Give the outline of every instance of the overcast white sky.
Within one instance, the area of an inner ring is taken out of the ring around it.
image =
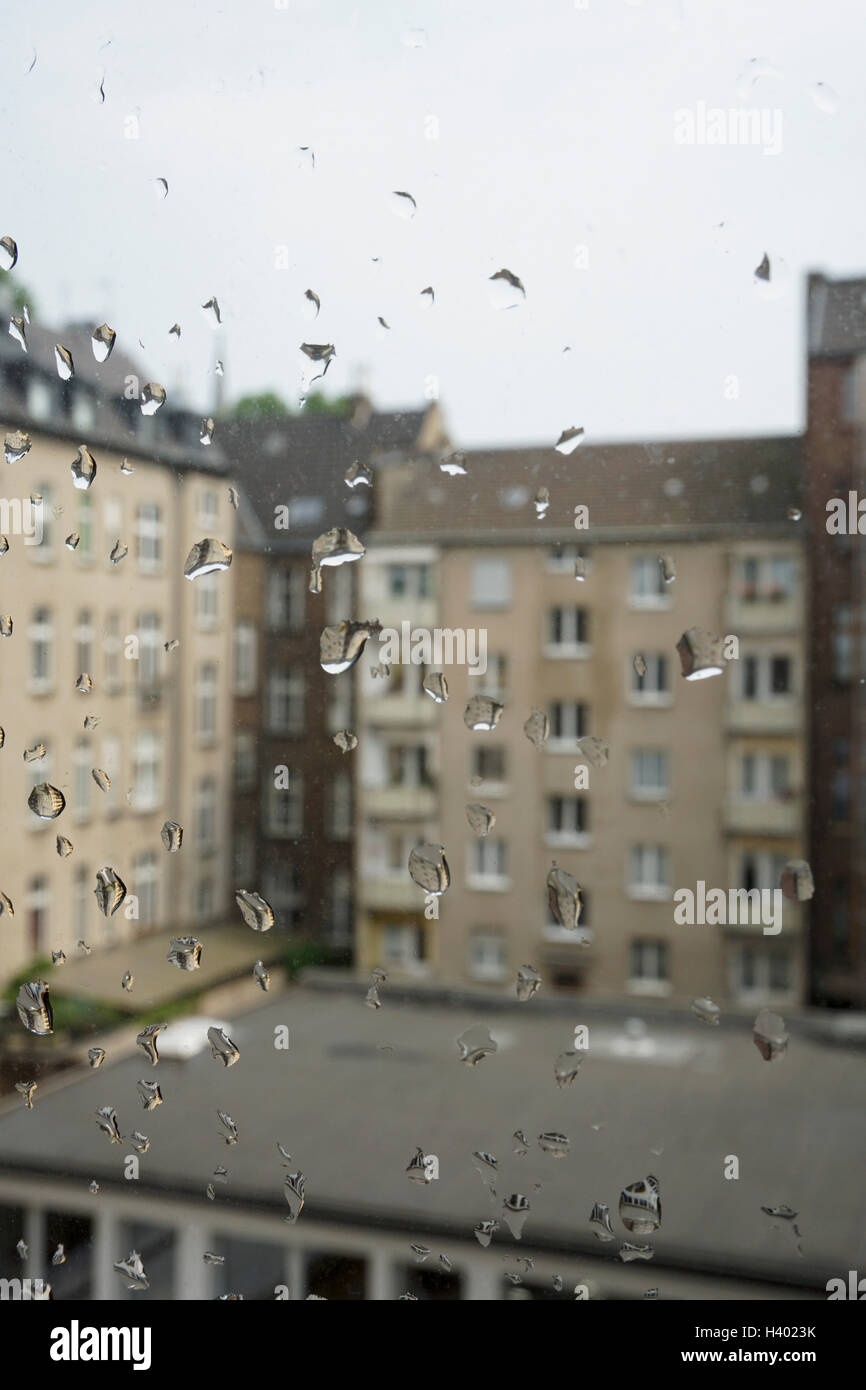
[[[3,19],[3,226],[20,244],[16,276],[32,290],[41,322],[107,318],[128,347],[144,341],[148,373],[199,406],[212,400],[214,357],[224,356],[228,397],[269,388],[296,402],[301,341],[334,342],[338,354],[325,382],[331,393],[351,388],[363,370],[377,403],[391,407],[422,404],[426,378],[435,376],[455,441],[473,445],[553,442],[565,425],[584,425],[588,439],[787,432],[803,424],[803,274],[811,267],[842,275],[865,271],[863,133],[866,128],[866,17],[861,4],[827,0],[819,7],[777,0],[575,0],[432,0],[423,3],[275,0],[149,0],[148,5],[32,0],[9,8]],[[674,141],[674,111],[699,104],[782,111],[782,148],[683,146]],[[526,304],[503,312],[489,303],[487,277],[503,266],[523,279]],[[753,274],[765,251],[789,268],[767,298]],[[418,202],[413,221],[398,219],[389,206],[391,190],[408,190]],[[766,59],[780,75],[762,77],[747,93],[740,76],[754,58]],[[215,294],[225,326],[212,334],[197,306]],[[836,111],[821,110],[809,89],[820,81],[839,96]],[[304,318],[302,296],[309,286],[322,298],[318,322]],[[298,146],[315,150],[315,172],[298,167]],[[436,306],[423,312],[418,292],[434,286]],[[289,269],[276,269],[276,247],[288,246]],[[129,116],[140,122],[140,139],[124,138]],[[168,179],[167,199],[154,196],[156,178]],[[586,268],[574,267],[578,246],[589,249]],[[438,120],[438,139],[425,138],[430,116]],[[405,41],[419,28],[427,38],[419,48]],[[176,320],[183,330],[179,344],[167,331]],[[104,72],[105,102],[94,98]],[[738,398],[724,384],[737,376]],[[391,326],[380,338],[377,315]]]

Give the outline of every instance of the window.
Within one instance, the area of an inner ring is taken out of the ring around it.
[[[93,670],[93,649],[94,635],[93,616],[91,610],[81,610],[78,614],[74,631],[75,651],[75,663],[76,674],[85,673],[91,674]]]
[[[733,988],[736,995],[745,1000],[761,1001],[776,995],[789,993],[792,982],[790,953],[778,948],[772,950],[762,949],[746,943],[736,949],[733,956]]]
[[[243,620],[236,624],[234,632],[234,695],[239,696],[247,696],[255,693],[257,686],[257,630],[253,621]]]
[[[503,840],[487,838],[472,841],[469,850],[469,861],[468,886],[473,889],[502,891],[510,887],[507,872],[507,846]]]
[[[101,765],[109,776],[111,785],[107,793],[100,793],[100,804],[104,809],[106,816],[111,817],[118,815],[122,810],[120,785],[122,748],[121,741],[116,735],[108,734],[102,739],[102,750]]]
[[[575,567],[578,560],[586,558],[585,548],[575,544],[552,545],[547,551],[546,567],[549,573],[567,574],[572,578],[575,573]]]
[[[783,800],[788,798],[791,792],[790,761],[787,755],[779,755],[764,753],[747,753],[741,757],[741,783],[740,790],[743,798],[753,800]]]
[[[162,799],[162,752],[160,736],[155,732],[148,730],[137,733],[135,738],[133,760],[134,808],[139,811],[151,811],[159,807]]]
[[[669,953],[668,944],[665,940],[635,939],[630,944],[630,977],[628,983],[629,988],[635,993],[668,993],[670,988],[669,975]]]
[[[105,552],[106,563],[109,563],[108,556],[111,549],[116,541],[121,538],[123,523],[123,508],[121,500],[116,497],[105,497],[103,506]]]
[[[480,779],[485,785],[484,790],[489,796],[495,786],[504,787],[506,783],[506,754],[504,748],[485,745],[475,745],[471,752],[470,777]]]
[[[140,503],[136,510],[135,529],[136,555],[139,570],[143,573],[155,573],[161,570],[163,563],[164,529],[161,506],[152,502]]]
[[[77,819],[88,819],[91,812],[91,795],[95,786],[91,774],[93,763],[89,742],[85,738],[76,741],[74,756],[74,814]]]
[[[195,585],[195,617],[198,628],[202,630],[211,630],[218,626],[220,619],[220,589],[219,585],[220,575],[216,573],[210,573],[197,579]]]
[[[343,869],[337,869],[331,875],[328,891],[328,930],[332,944],[345,946],[351,939],[352,917],[352,877],[350,871]]]
[[[341,772],[334,775],[328,785],[328,833],[331,838],[337,840],[347,840],[351,838],[353,801],[352,794],[352,780],[350,774]]]
[[[77,431],[82,432],[88,431],[92,428],[95,418],[95,410],[94,401],[90,394],[83,390],[78,390],[73,393],[71,407],[71,421]]]
[[[122,649],[121,618],[119,613],[114,612],[108,615],[105,623],[104,654],[105,688],[110,693],[116,692],[121,686],[121,669]]]
[[[216,804],[217,800],[216,781],[211,777],[199,778],[196,788],[194,800],[194,820],[196,844],[200,853],[211,853],[216,847]]]
[[[431,596],[431,575],[430,566],[423,564],[389,564],[386,568],[386,582],[387,592],[390,597],[423,599]]]
[[[547,808],[547,840],[549,844],[556,845],[578,844],[588,839],[588,808],[586,796],[549,796]]]
[[[133,873],[134,892],[138,899],[138,926],[143,927],[155,924],[158,919],[158,881],[159,873],[156,852],[146,851],[137,856],[134,862]]]
[[[497,982],[508,978],[507,946],[504,932],[491,928],[472,932],[469,943],[468,973],[474,979],[481,981]]]
[[[266,832],[273,837],[288,838],[299,838],[303,829],[303,779],[301,771],[290,769],[288,777],[289,783],[288,787],[276,787],[273,773],[268,773],[265,783]]]
[[[48,878],[37,875],[29,880],[26,899],[27,926],[29,946],[34,955],[44,955],[53,948],[49,935],[51,896]]]
[[[153,693],[158,690],[161,665],[161,654],[163,645],[160,614],[156,613],[144,613],[139,616],[138,623],[139,648],[138,675],[138,683],[141,691]]]
[[[204,663],[199,666],[196,679],[195,694],[196,719],[195,723],[197,739],[201,742],[214,742],[217,731],[217,714],[218,676],[216,664]]]
[[[87,941],[88,928],[93,920],[92,912],[96,909],[90,879],[90,872],[86,866],[79,866],[75,873],[73,897],[73,925],[76,942],[81,939]]]
[[[547,655],[572,656],[585,654],[581,649],[585,648],[589,641],[589,625],[587,611],[581,607],[554,607],[548,610],[548,638]]]
[[[319,496],[299,496],[290,500],[290,521],[293,526],[308,526],[316,524],[323,518],[325,511],[324,499]]]
[[[331,678],[328,687],[328,729],[332,734],[351,727],[352,723],[352,690],[351,677],[342,675],[337,678]],[[382,681],[388,695],[392,693],[391,683]],[[403,668],[393,668],[398,671]]]
[[[269,730],[273,732],[302,733],[304,726],[304,707],[305,679],[302,667],[281,667],[269,673],[267,689],[267,720]]]
[[[588,710],[584,702],[557,700],[552,702],[549,709],[550,734],[547,747],[553,746],[553,751],[562,751],[561,746],[566,744],[568,751],[573,751],[573,746],[577,739],[585,736],[588,731]]]
[[[299,567],[277,569],[270,573],[268,584],[268,620],[271,631],[300,631],[304,628],[307,581],[307,571]]]
[[[637,750],[631,754],[631,764],[630,794],[633,798],[652,800],[666,796],[668,791],[668,754],[662,750]]]
[[[387,751],[387,784],[391,786],[414,787],[423,787],[431,785],[432,780],[428,768],[428,750],[424,744],[391,746]]]
[[[635,669],[633,658],[631,670],[630,702],[637,704],[662,704],[670,703],[669,673],[670,669],[668,656],[656,653],[643,655],[646,669],[642,675]]]
[[[791,696],[794,690],[793,677],[793,663],[791,657],[786,654],[765,654],[747,653],[740,660],[741,684],[741,698],[745,700],[768,701]]]
[[[233,863],[235,884],[243,886],[251,884],[256,876],[256,826],[249,824],[243,824],[234,826],[234,856]]]
[[[52,509],[52,489],[48,484],[40,483],[31,495],[29,523],[37,527],[36,535],[41,522],[41,539],[38,545],[29,547],[31,555],[41,562],[51,561],[55,538],[55,519]],[[27,515],[27,508],[22,511]]]
[[[324,584],[327,619],[328,625],[335,625],[349,617],[354,607],[352,598],[354,581],[353,573],[354,565],[345,564],[338,567],[329,567],[328,574]],[[302,609],[305,601],[306,587],[300,591],[299,601]]]
[[[836,604],[832,613],[832,665],[833,679],[840,684],[849,684],[854,676],[854,628],[852,607],[849,603]]]
[[[742,558],[739,563],[737,577],[737,594],[745,602],[765,601],[778,602],[792,598],[796,592],[797,576],[796,563],[792,557],[780,555],[772,556],[762,556],[750,555]]]
[[[424,957],[424,936],[423,929],[413,926],[398,924],[389,924],[384,927],[382,937],[384,964],[411,971],[419,969]]]
[[[791,855],[766,851],[744,850],[740,858],[740,886],[750,891],[755,889],[764,890],[771,890],[779,888],[783,868]]]
[[[75,552],[77,558],[86,562],[92,559],[94,542],[93,529],[93,503],[89,494],[79,494],[77,501],[77,513],[75,525],[75,529],[79,537],[79,543]]]
[[[47,608],[38,608],[33,613],[29,630],[30,650],[30,659],[28,689],[33,694],[45,694],[54,688],[54,630],[52,612]]]
[[[644,844],[631,847],[629,863],[629,897],[641,899],[667,899],[670,895],[668,859],[668,851],[661,846]]]
[[[27,387],[27,411],[34,419],[42,421],[48,420],[57,408],[56,395],[56,383],[40,376],[33,374],[28,378]]]
[[[265,898],[274,911],[275,927],[291,931],[299,931],[303,925],[306,905],[301,871],[296,865],[269,865],[264,872]]]
[[[208,922],[212,919],[214,912],[214,902],[215,896],[213,879],[208,876],[198,880],[195,892],[195,912],[198,922]]]
[[[629,606],[636,609],[656,609],[669,607],[672,602],[672,597],[664,580],[658,555],[645,556],[632,559],[630,567],[630,583]]]
[[[219,500],[214,488],[203,488],[198,491],[197,502],[197,522],[210,536],[211,532],[207,528],[215,526],[218,520],[219,510]]]
[[[511,603],[511,565],[509,560],[496,558],[485,558],[473,560],[471,583],[471,601],[474,608],[495,610],[508,608]]]
[[[508,664],[506,656],[500,652],[487,657],[487,669],[480,677],[472,676],[469,688],[469,695],[481,694],[501,701],[505,700],[508,688],[507,683]]]
[[[255,790],[257,782],[257,751],[256,732],[251,729],[240,729],[235,732],[233,765],[234,785],[237,792]]]

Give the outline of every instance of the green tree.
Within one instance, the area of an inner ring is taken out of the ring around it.
[[[10,272],[0,269],[0,295],[5,291],[4,298],[10,294],[16,311],[20,313],[26,304],[32,317],[36,317],[34,299],[28,288],[16,280]]]
[[[241,398],[228,412],[232,418],[252,420],[270,417],[284,417],[292,414],[284,403],[273,391],[269,391],[254,395],[248,395]]]

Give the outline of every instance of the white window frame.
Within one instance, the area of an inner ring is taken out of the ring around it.
[[[629,571],[629,588],[628,607],[633,610],[644,611],[656,611],[670,609],[673,604],[673,597],[663,579],[658,554],[646,554],[630,558]]]
[[[266,692],[266,728],[269,733],[299,735],[305,731],[306,677],[302,666],[293,664],[272,669],[268,672]]]
[[[670,783],[670,755],[668,750],[661,748],[643,748],[632,750],[630,758],[630,770],[629,795],[633,800],[653,802],[666,797],[669,793]],[[661,764],[661,778],[658,785],[643,781],[640,775],[642,761],[654,759]]]
[[[584,823],[588,825],[589,815],[588,797],[584,794],[576,793],[547,793],[545,810],[546,821],[545,844],[551,848],[566,848],[585,849],[591,845],[592,837],[588,829],[566,828],[555,829],[552,824],[555,818],[554,810],[557,803],[561,803],[563,821],[579,820],[579,815],[572,815],[571,811],[578,811],[582,806]]]
[[[483,982],[495,983],[504,981],[509,977],[508,958],[508,945],[506,933],[499,928],[478,929],[470,933],[467,955],[467,972],[470,978]]]
[[[146,501],[138,504],[136,511],[135,532],[137,569],[141,574],[160,574],[164,566],[164,550],[165,528],[160,504],[152,501]]]
[[[582,604],[558,604],[549,606],[545,616],[546,630],[543,650],[545,658],[556,660],[575,660],[588,659],[593,651],[591,641],[578,639],[581,626],[588,635],[591,618],[588,608]],[[561,632],[558,640],[554,638],[553,631],[556,624],[555,614],[560,614],[559,621]]]
[[[258,631],[255,622],[249,619],[241,619],[236,622],[233,637],[233,693],[239,697],[248,697],[256,692],[258,681]]]
[[[664,955],[666,965],[670,966],[672,950],[670,942],[665,939],[633,938],[629,943],[629,977],[627,981],[627,988],[630,993],[652,997],[665,997],[671,994],[673,986],[670,976],[661,974],[661,967]],[[641,947],[639,965],[654,963],[656,968],[648,972],[641,968],[639,973],[633,974],[635,947]]]
[[[670,853],[667,847],[654,843],[641,843],[630,845],[628,859],[628,875],[627,894],[630,899],[637,901],[669,901],[672,895],[670,883]],[[645,872],[648,867],[653,867],[655,871],[650,877]]]
[[[54,692],[56,679],[56,665],[55,634],[53,610],[47,606],[41,605],[32,612],[28,633],[28,669],[27,692],[32,695],[46,695]],[[44,648],[47,674],[43,676],[33,676],[34,650],[37,644]]]
[[[668,708],[674,703],[674,697],[670,682],[672,669],[671,656],[666,652],[643,653],[647,668],[645,676],[640,678],[634,668],[634,658],[630,659],[628,671],[628,703],[634,706],[650,708]],[[652,684],[648,689],[646,684],[641,690],[637,684],[641,679],[646,683],[652,674]],[[664,668],[666,684],[665,688],[660,688],[660,670]]]
[[[162,777],[163,763],[162,739],[157,731],[149,729],[137,731],[133,747],[133,770],[134,792],[133,805],[136,812],[147,813],[154,811],[161,805],[163,797]]]
[[[219,702],[218,698],[219,686],[218,669],[214,662],[203,662],[198,665],[195,682],[195,733],[197,743],[201,746],[214,744],[217,739],[219,724]]]
[[[304,814],[303,795],[303,775],[299,770],[289,769],[289,786],[285,788],[276,788],[272,771],[266,773],[265,786],[265,824],[266,834],[271,838],[297,840],[303,833]],[[279,816],[275,813],[281,811]]]
[[[564,752],[575,753],[577,740],[586,736],[589,725],[589,708],[584,700],[554,699],[549,702],[548,713],[550,735],[545,747],[548,752],[559,754]],[[558,708],[561,712],[559,717],[560,729],[565,728],[566,732],[554,733],[557,721],[556,712]]]
[[[467,860],[467,886],[470,890],[486,892],[505,892],[511,888],[511,880],[508,874],[508,845],[506,840],[501,837],[489,837],[477,838],[470,842]],[[491,866],[487,861],[496,861]]]
[[[509,609],[512,603],[512,564],[510,558],[498,556],[483,556],[473,560],[470,581],[470,606],[476,610],[499,611]]]

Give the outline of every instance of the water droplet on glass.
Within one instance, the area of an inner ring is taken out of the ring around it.
[[[554,1076],[558,1087],[563,1088],[572,1084],[577,1077],[585,1054],[577,1051],[565,1051],[557,1056],[554,1065]]]
[[[166,820],[163,825],[160,833],[162,842],[166,850],[171,853],[175,853],[179,851],[182,845],[183,837],[183,827],[174,821]]]
[[[439,465],[441,471],[451,476],[463,476],[467,475],[467,458],[465,454],[459,451],[455,451],[445,456],[441,459]]]
[[[136,1043],[143,1051],[152,1065],[156,1066],[159,1060],[157,1042],[158,1034],[166,1028],[166,1023],[146,1025],[136,1038]]]
[[[247,925],[255,931],[263,932],[271,929],[274,925],[274,911],[261,895],[254,891],[242,890],[237,890],[235,894],[235,900]]]
[[[804,860],[791,860],[784,865],[781,876],[780,885],[783,895],[791,901],[808,901],[814,896],[814,882],[812,873],[808,862]]]
[[[255,962],[253,970],[253,977],[256,982],[264,992],[268,992],[270,985],[270,972],[261,960]]]
[[[570,1140],[562,1133],[550,1131],[539,1134],[538,1143],[543,1153],[550,1157],[558,1159],[565,1158],[568,1154],[570,1147]]]
[[[496,814],[489,808],[480,803],[471,803],[466,806],[466,815],[468,823],[476,835],[484,838],[496,824]]]
[[[636,1235],[648,1235],[661,1226],[661,1209],[658,1179],[650,1175],[645,1179],[638,1181],[624,1188],[619,1198],[619,1216],[622,1223],[629,1232]]]
[[[91,770],[92,778],[102,792],[109,792],[111,784],[110,779],[106,771],[97,767]]]
[[[63,1242],[57,1245],[51,1259],[52,1266],[58,1266],[66,1263],[67,1257],[65,1252],[65,1248]]]
[[[525,289],[519,277],[506,268],[502,268],[489,277],[488,284],[489,299],[493,307],[499,310],[508,310],[519,306],[525,301],[526,297]]]
[[[96,876],[97,883],[94,892],[99,907],[104,916],[108,917],[114,914],[120,906],[127,892],[126,886],[120,877],[112,867],[107,866],[97,871]]]
[[[412,1243],[409,1247],[416,1259],[417,1264],[423,1263],[429,1256],[431,1252],[429,1248],[420,1244]]]
[[[365,1004],[372,1009],[377,1009],[381,1008],[381,1002],[378,990],[376,986],[372,984],[365,995]]]
[[[213,329],[221,325],[222,319],[220,308],[216,297],[212,297],[201,306],[202,310],[207,321]]]
[[[302,310],[305,318],[309,319],[313,319],[317,318],[320,311],[321,305],[320,297],[311,288],[304,291],[304,302]]]
[[[7,272],[12,270],[17,262],[18,256],[18,251],[17,244],[13,238],[9,236],[3,236],[0,240],[0,269]]]
[[[64,858],[68,857],[73,851],[73,844],[64,836],[58,835],[56,839],[56,850],[59,857]]]
[[[815,106],[825,114],[835,114],[840,104],[840,98],[833,88],[822,82],[815,82],[809,86],[808,91]]]
[[[9,544],[8,537],[0,533],[0,555],[4,555],[8,552],[10,547]]]
[[[334,344],[319,344],[303,343],[299,349],[312,365],[304,368],[303,389],[305,393],[314,382],[323,378],[336,354]],[[315,373],[314,366],[324,363],[321,371]]]
[[[17,1082],[14,1089],[22,1096],[26,1109],[33,1110],[33,1096],[37,1088],[37,1083],[33,1081]]]
[[[140,1254],[133,1249],[125,1260],[120,1260],[114,1263],[113,1268],[122,1276],[126,1289],[138,1291],[149,1289],[150,1285],[144,1270]]]
[[[71,379],[74,374],[74,365],[72,356],[69,350],[62,345],[58,344],[54,348],[56,370],[61,380],[66,381]]]
[[[89,448],[85,445],[81,445],[70,466],[73,483],[76,489],[85,490],[89,489],[97,473],[97,464]]]
[[[205,1251],[202,1256],[204,1264],[220,1267],[225,1265],[225,1256],[214,1253],[215,1252]]]
[[[762,1009],[755,1020],[753,1027],[753,1040],[765,1061],[771,1061],[786,1054],[789,1037],[784,1020],[780,1015],[767,1009]]]
[[[284,1183],[284,1197],[289,1206],[289,1214],[288,1221],[294,1223],[298,1218],[304,1205],[305,1193],[305,1177],[302,1172],[287,1174]]]
[[[503,710],[503,704],[488,696],[474,695],[468,700],[463,716],[465,725],[474,731],[491,731],[496,727],[500,720]]]
[[[164,1102],[159,1084],[155,1082],[141,1079],[137,1082],[137,1088],[144,1110],[151,1111]]]
[[[93,681],[88,672],[83,672],[78,677],[74,688],[80,693],[88,694],[93,692]]]
[[[565,455],[568,455],[575,451],[582,442],[585,432],[582,427],[572,427],[563,430],[560,435],[554,447],[559,452]]]
[[[179,639],[175,639],[171,639],[164,644],[164,648],[167,653],[175,652],[180,646]]]
[[[13,633],[13,620],[10,614],[0,614],[0,636],[5,637],[11,637]]]
[[[423,678],[422,689],[437,703],[442,703],[448,700],[448,687],[446,678],[442,672],[431,671]]]
[[[498,1044],[485,1025],[479,1023],[471,1026],[456,1039],[461,1061],[470,1066],[475,1066],[486,1056],[495,1053],[498,1049]]]
[[[429,1184],[433,1179],[433,1165],[429,1163],[422,1148],[418,1147],[404,1173],[409,1180],[420,1184]]]
[[[88,1056],[89,1064],[92,1069],[98,1069],[104,1062],[106,1055],[105,1049],[95,1047],[88,1050]]]
[[[312,593],[321,593],[321,567],[339,567],[346,563],[360,560],[366,553],[365,547],[350,530],[343,528],[333,528],[318,537],[312,544],[312,568],[309,588]]]
[[[499,1230],[499,1223],[494,1220],[482,1220],[474,1227],[474,1233],[480,1245],[485,1248],[489,1247],[494,1234]]]
[[[736,87],[737,94],[742,101],[748,101],[757,82],[762,79],[767,78],[783,79],[783,73],[766,58],[752,58],[746,64],[743,70],[737,78]]]
[[[600,737],[587,735],[577,740],[576,748],[579,755],[583,757],[592,767],[601,768],[607,764],[610,750],[608,742]]]
[[[209,446],[213,440],[215,429],[215,423],[212,417],[206,417],[201,420],[199,430],[199,442],[204,446]]]
[[[158,383],[150,382],[143,386],[140,399],[140,409],[142,414],[146,416],[153,416],[166,401],[166,393],[164,387]]]
[[[694,999],[691,1004],[691,1012],[703,1022],[711,1026],[720,1024],[720,1008],[708,997]]]
[[[690,681],[700,680],[722,674],[724,667],[724,658],[722,652],[722,638],[700,628],[691,628],[682,635],[676,645],[680,658],[683,677]]]
[[[361,485],[372,486],[373,480],[372,470],[368,464],[356,459],[349,465],[344,475],[345,483],[352,489]]]
[[[61,949],[56,951],[52,950],[51,955],[52,965],[57,966],[61,966],[66,963],[67,959],[66,953]]]
[[[423,843],[412,849],[409,855],[408,868],[410,876],[415,883],[426,892],[435,896],[440,896],[446,891],[450,883],[450,870],[444,854],[444,848],[441,844]]]
[[[232,562],[232,550],[220,540],[211,537],[203,539],[194,545],[188,554],[184,567],[184,576],[191,581],[208,574],[227,570]]]
[[[28,806],[35,815],[41,819],[55,819],[61,814],[65,807],[65,799],[61,791],[50,784],[43,782],[33,788],[28,798]]]
[[[651,1259],[654,1253],[653,1248],[648,1245],[636,1245],[625,1241],[618,1252],[618,1258],[623,1262],[631,1262],[637,1260],[641,1260],[645,1261]]]
[[[547,741],[549,734],[549,720],[546,712],[534,706],[529,716],[523,726],[524,733],[529,740],[536,748],[541,749]]]
[[[390,199],[391,210],[399,217],[404,220],[410,220],[414,217],[417,210],[417,202],[410,193],[403,191],[396,191],[391,194]]]
[[[97,1195],[100,1190],[99,1184],[93,1179],[89,1185],[88,1190],[91,1195]]]
[[[162,177],[157,177],[154,182],[154,195],[161,201],[166,199],[168,192],[168,183],[166,179]]]
[[[134,976],[132,972],[126,971],[121,981],[121,986],[125,992],[130,993],[132,992],[134,984]]]
[[[10,917],[14,917],[14,908],[11,899],[4,893],[0,892],[0,917],[6,912]]]
[[[13,315],[10,318],[8,329],[9,334],[14,340],[18,342],[24,352],[28,352],[28,347],[26,339],[26,321],[23,315]]]
[[[101,716],[97,715],[87,714],[83,722],[83,728],[88,731],[93,731],[101,724]]]
[[[240,1056],[238,1048],[221,1027],[211,1027],[206,1034],[211,1045],[211,1056],[215,1059],[221,1061],[226,1068],[234,1065]]]
[[[43,759],[46,753],[46,746],[42,743],[38,743],[24,750],[23,759],[26,762],[30,762]]]
[[[226,1113],[218,1109],[217,1114],[227,1133],[220,1136],[227,1145],[232,1145],[238,1142],[239,1135],[237,1127],[231,1116]]]
[[[594,1203],[588,1222],[598,1228],[594,1233],[597,1239],[603,1242],[614,1241],[615,1237],[611,1223],[609,1205],[602,1203]]]
[[[452,1261],[445,1255],[440,1253],[439,1259],[439,1263],[444,1272],[449,1273],[452,1269]]]
[[[647,669],[647,664],[643,654],[636,654],[633,660],[633,667],[636,674],[641,678],[646,675]]]
[[[676,566],[674,558],[670,554],[659,555],[658,560],[662,578],[665,584],[671,584],[676,578]]]
[[[86,956],[90,954],[93,948],[87,944],[83,939],[79,939],[77,943],[78,949]]]
[[[536,492],[533,500],[536,512],[537,519],[545,519],[550,505],[550,491],[545,487],[540,487]]]
[[[5,730],[0,726],[0,749],[5,745]]]
[[[111,1144],[121,1144],[122,1140],[115,1108],[111,1106],[102,1106],[95,1113],[99,1128],[108,1135]]]
[[[538,992],[542,982],[542,978],[538,971],[531,965],[523,965],[518,970],[517,974],[516,991],[517,997],[520,1002],[526,1002],[534,997]]]
[[[192,972],[200,967],[201,955],[203,947],[201,941],[191,935],[183,937],[171,937],[170,948],[166,960],[184,972]]]
[[[125,458],[121,461],[120,468],[120,473],[126,476],[133,474],[136,470],[127,462],[129,461]]]
[[[91,345],[94,358],[98,362],[104,362],[111,355],[116,339],[116,332],[104,323],[93,330],[91,337]]]
[[[25,457],[32,447],[31,437],[26,433],[20,430],[15,430],[6,433],[4,442],[6,464],[13,464]]]
[[[523,1194],[515,1193],[503,1200],[503,1219],[516,1240],[522,1239],[522,1231],[530,1209],[529,1199]]]
[[[580,885],[573,876],[554,862],[547,876],[547,890],[549,907],[556,921],[562,926],[571,930],[576,929],[578,925],[581,911]]]
[[[762,260],[754,272],[755,277],[759,280],[769,283],[771,276],[771,267],[768,255],[765,252]]]
[[[493,1154],[487,1151],[473,1151],[472,1157],[476,1160],[474,1165],[484,1181],[489,1184],[491,1180],[491,1174],[495,1176],[498,1171],[498,1160]]]

